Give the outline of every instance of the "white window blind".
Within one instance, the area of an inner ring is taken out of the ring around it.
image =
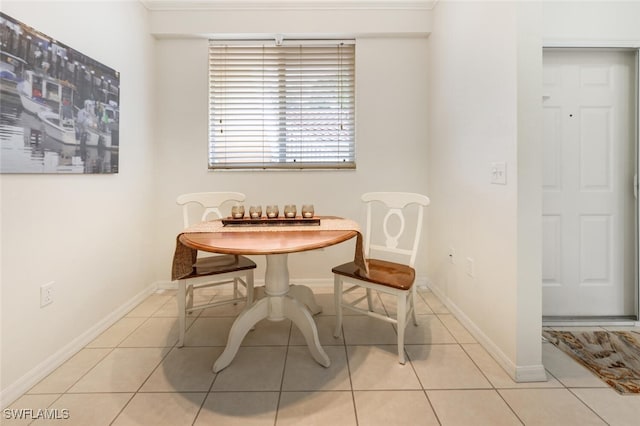
[[[270,168],[355,168],[355,46],[352,41],[344,42],[287,43],[280,46],[257,43],[251,45],[211,41],[209,47],[209,169]]]

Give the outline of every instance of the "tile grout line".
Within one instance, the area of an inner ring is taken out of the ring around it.
[[[514,415],[521,423],[522,425],[526,425],[525,424],[524,420],[520,418],[520,417],[514,408],[507,401],[499,390],[500,389],[494,389],[494,391],[505,404]]]
[[[60,394],[60,397],[68,393],[70,389],[74,386],[88,374],[95,369],[95,367],[107,357],[116,349],[120,347],[119,345],[129,337],[145,323],[151,317],[136,317],[139,318],[147,318],[139,324],[118,342],[115,346],[93,347],[88,347],[88,345],[92,343],[90,342],[72,356],[74,356],[83,350],[102,349],[109,349],[109,351],[102,357],[90,368],[84,373]],[[67,361],[53,371],[34,386],[40,383],[60,368],[67,362],[71,360],[71,357]],[[118,322],[127,317],[125,315],[109,327],[105,332],[115,325]],[[37,394],[30,394],[28,390],[24,395],[39,395]]]
[[[576,393],[581,389],[609,389],[605,387],[591,386],[579,387],[570,387],[561,381],[553,374],[549,370],[545,370],[547,374],[558,382],[559,386],[530,387],[526,385],[514,387],[499,387],[490,380],[486,372],[480,368],[477,361],[473,358],[463,344],[452,334],[456,343],[418,343],[414,345],[405,345],[405,353],[419,384],[438,423],[442,424],[429,397],[428,391],[477,390],[492,390],[497,394],[522,425],[524,422],[507,401],[501,391],[520,390],[565,389],[592,413],[606,424],[606,420],[592,407]],[[459,388],[425,389],[407,349],[411,346],[436,346],[445,344],[459,346],[489,384],[491,388]],[[140,391],[176,347],[177,343],[170,346],[154,346],[168,349],[166,353],[142,382],[136,391],[132,392],[68,392],[71,389],[117,349],[124,348],[148,348],[144,346],[119,346],[151,319],[157,317],[152,316],[176,299],[173,297],[155,310],[129,332],[112,347],[100,347],[90,348],[86,346],[81,349],[109,349],[100,359],[61,393],[57,395],[47,407],[52,407],[66,395],[91,394],[98,394],[102,393],[115,394],[131,393],[131,395],[109,424],[114,424],[123,413],[131,404],[133,398],[140,394],[178,394],[182,393],[189,394],[202,393],[202,391],[193,391],[179,392],[175,390],[142,392]],[[274,425],[277,424],[283,394],[286,369],[291,346],[303,346],[301,345],[292,345],[293,329],[293,323],[290,323],[283,366],[274,419]],[[375,346],[370,344],[356,345],[348,345],[344,333],[344,324],[342,330],[343,340],[341,344],[329,346],[343,346],[349,380],[356,425],[360,425],[356,403],[355,393],[348,351],[349,347],[360,346],[368,347]],[[218,378],[217,373],[211,382],[197,411],[191,424],[195,424],[201,414],[208,397],[216,393],[213,389]],[[440,318],[440,314],[432,312],[444,326],[447,331],[451,332],[449,328]],[[251,347],[281,347],[284,345],[262,345],[256,344]],[[378,294],[377,296],[388,316],[389,310]],[[28,392],[24,395],[44,395],[57,394],[57,392],[30,394]],[[309,392],[333,392],[336,390],[316,390],[310,389]],[[389,392],[400,392],[405,389],[382,389]],[[203,311],[199,311],[197,316],[191,324],[190,328],[201,315]],[[199,347],[215,348],[219,346],[204,345]],[[376,389],[365,389],[364,392],[372,392]],[[263,392],[258,389],[248,392]],[[417,296],[424,300],[419,292]],[[397,330],[394,326],[394,330],[397,337]],[[34,424],[34,419],[28,424]],[[430,305],[424,301],[430,309]]]
[[[276,405],[276,410],[274,418],[274,426],[277,424],[279,411],[280,411],[280,405],[282,397],[284,380],[286,371],[287,361],[288,356],[289,352],[289,348],[292,336],[292,330],[294,325],[293,321],[290,321],[289,331],[289,335],[287,341],[286,349],[285,351],[284,362],[280,384],[280,388],[278,392],[278,397]]]
[[[343,348],[346,362],[347,372],[348,372],[352,403],[356,425],[357,426],[359,425],[357,406],[355,398],[355,390],[353,385],[353,381],[351,373],[351,368],[349,360],[348,352],[348,348],[346,336],[344,330],[344,321],[341,325],[341,332],[343,339]],[[342,309],[342,306],[340,306],[335,309]]]
[[[218,377],[218,373],[214,373],[214,377],[210,384],[208,389],[205,393],[205,396],[200,406],[195,415],[191,424],[193,426],[197,420],[207,400],[211,395],[213,387]],[[213,372],[213,365],[210,367]],[[215,359],[213,362],[215,363]]]
[[[120,416],[129,405],[133,399],[137,396],[140,390],[162,363],[166,358],[175,346],[176,346],[177,342],[175,342],[167,351],[165,355],[160,359],[158,363],[149,374],[142,382],[139,386],[137,390],[133,392],[131,397],[129,399],[119,411],[113,419],[109,424],[112,425]],[[151,313],[147,318],[136,330],[152,318],[154,313],[158,312],[164,305],[168,303],[173,299],[176,299],[174,294],[168,301],[163,304]],[[134,331],[127,336],[128,338]],[[126,338],[120,342],[126,340]]]
[[[573,392],[572,388],[567,388],[567,391],[572,395],[583,405],[606,424],[610,424],[603,418],[591,407],[582,400],[578,395]]]
[[[407,351],[405,345],[405,354],[417,379],[418,382],[430,408],[434,415],[439,425],[442,425],[442,421],[441,421],[433,404],[428,395],[427,390],[422,382],[413,362],[408,351]]]
[[[440,317],[440,315],[447,315],[442,313],[436,313],[428,302],[423,298],[428,307],[432,310],[434,314],[447,331],[454,339],[456,343],[455,344],[461,349],[490,385],[492,390],[503,400],[509,409],[524,426],[524,423],[509,404],[506,402],[493,383],[467,351],[456,335],[452,330]],[[433,405],[432,404],[428,395],[427,389],[425,389],[421,382],[420,382],[429,403],[439,423],[442,424]],[[417,380],[420,380],[419,375]],[[465,331],[468,332],[465,327]]]

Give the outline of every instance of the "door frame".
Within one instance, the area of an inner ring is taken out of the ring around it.
[[[574,42],[545,40],[542,46],[542,55],[545,50],[556,49],[580,49],[591,50],[595,49],[612,50],[617,50],[631,52],[635,55],[634,63],[635,63],[634,78],[635,88],[634,92],[635,114],[635,121],[632,131],[632,136],[635,152],[635,180],[634,184],[635,202],[634,222],[635,226],[634,234],[635,238],[634,247],[635,251],[634,280],[634,311],[635,319],[611,317],[568,318],[548,317],[543,317],[542,326],[549,326],[579,325],[590,326],[615,325],[631,325],[640,326],[640,181],[639,177],[640,171],[640,42],[616,42],[572,41]],[[544,94],[542,94],[541,101],[545,100]]]

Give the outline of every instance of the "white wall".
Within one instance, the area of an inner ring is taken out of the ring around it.
[[[48,369],[61,360],[107,318],[154,283],[150,266],[153,229],[152,193],[154,186],[151,86],[154,78],[153,61],[153,40],[149,35],[147,11],[137,2],[61,2],[2,1],[2,11],[71,47],[121,72],[120,172],[112,175],[1,175],[1,287],[2,291],[1,376],[3,404]],[[43,308],[39,307],[39,287],[55,280],[54,303]]]
[[[157,200],[155,212],[159,221],[158,226],[156,280],[169,279],[171,257],[175,246],[175,235],[182,229],[181,214],[175,203],[176,196],[183,192],[229,190],[244,192],[247,196],[247,204],[313,203],[317,213],[362,219],[359,195],[374,190],[426,192],[427,134],[427,54],[426,23],[420,32],[393,19],[383,20],[384,12],[374,13],[373,22],[382,22],[383,32],[376,34],[373,26],[367,28],[367,37],[358,36],[356,50],[356,129],[357,171],[207,171],[208,135],[207,99],[208,93],[207,60],[207,39],[195,37],[187,31],[235,33],[304,34],[306,28],[314,28],[321,37],[329,32],[347,34],[357,23],[346,22],[336,26],[341,12],[318,17],[314,12],[297,11],[295,20],[287,21],[284,14],[275,14],[269,19],[262,19],[263,11],[237,15],[224,12],[208,12],[205,19],[198,13],[180,13],[178,19],[169,18],[165,13],[152,13],[152,28],[158,36],[156,70],[157,80],[158,130],[155,144],[158,156]],[[289,255],[291,280],[332,283],[331,267],[353,257],[353,241],[321,250]],[[426,276],[426,242],[417,264],[418,276]],[[255,279],[262,280],[264,276],[264,260],[260,257],[254,257],[259,266]]]
[[[195,36],[206,37],[212,35],[241,35],[286,34],[294,36],[313,34],[347,35],[352,34],[382,36],[413,36],[417,34],[426,34],[430,31],[431,15],[427,1],[411,3],[405,6],[402,1],[394,8],[391,1],[378,8],[371,7],[372,3],[366,0],[343,3],[337,1],[327,2],[318,1],[309,6],[294,0],[282,3],[265,1],[266,5],[260,7],[257,2],[239,0],[235,3],[213,0],[208,5],[203,5],[202,10],[157,10],[152,13],[151,32],[157,36],[170,38],[174,37]]]
[[[640,2],[634,1],[601,0],[599,1],[561,1],[543,2],[543,20],[542,31],[545,44],[549,42],[560,42],[565,45],[604,45],[624,47],[629,46],[640,47]]]
[[[640,3],[605,1],[581,2],[476,2],[440,1],[434,10],[432,35],[430,39],[430,67],[429,190],[433,203],[430,209],[429,228],[431,232],[429,272],[432,286],[502,365],[518,380],[539,380],[545,373],[540,367],[541,271],[541,243],[540,236],[542,159],[540,154],[542,46],[607,46],[640,47]],[[488,184],[490,163],[494,161],[507,161],[508,182],[505,188]],[[465,271],[465,257],[475,258],[475,277],[469,277]],[[450,246],[457,250],[456,263],[450,265],[447,254]]]
[[[532,79],[541,68],[540,60],[524,75],[519,67],[527,62],[521,53],[521,49],[531,49],[522,33],[523,22],[517,4],[510,2],[439,2],[435,9],[430,46],[429,89],[430,93],[429,178],[432,205],[428,222],[431,235],[429,242],[431,286],[511,375],[518,380],[540,380],[545,378],[540,355],[540,318],[539,275],[539,255],[527,260],[520,251],[536,254],[536,241],[531,237],[539,226],[539,218],[520,215],[520,200],[531,194],[520,191],[536,187],[535,175],[522,182],[519,148],[522,143],[537,143],[536,137],[521,129],[522,104],[519,97],[524,88],[529,105],[540,90]],[[507,185],[490,184],[492,162],[507,162]],[[473,276],[468,274],[467,257],[474,260]],[[521,268],[534,275],[522,280]],[[455,249],[454,264],[448,257],[450,248]],[[529,295],[528,305],[521,306],[520,300],[527,299]]]
[[[518,212],[517,243],[516,347],[516,378],[524,381],[544,378],[545,372],[540,369],[541,357],[541,347],[540,342],[542,307],[542,220],[542,149],[542,110],[541,106],[542,84],[542,64],[541,33],[542,11],[541,4],[534,2],[523,2],[516,7],[517,30],[516,38],[518,47],[517,60],[517,125],[518,129],[517,142],[517,179],[518,189],[517,208]]]

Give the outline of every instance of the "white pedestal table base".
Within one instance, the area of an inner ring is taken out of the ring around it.
[[[258,322],[266,318],[273,321],[280,321],[288,318],[299,328],[305,338],[307,345],[314,360],[324,367],[330,367],[330,360],[320,344],[316,325],[311,313],[321,313],[321,307],[316,304],[311,289],[305,286],[290,286],[287,262],[287,254],[266,255],[267,263],[265,277],[265,296],[241,313],[233,323],[225,349],[215,362],[212,370],[217,373],[229,365],[235,356],[245,336],[254,326]]]

